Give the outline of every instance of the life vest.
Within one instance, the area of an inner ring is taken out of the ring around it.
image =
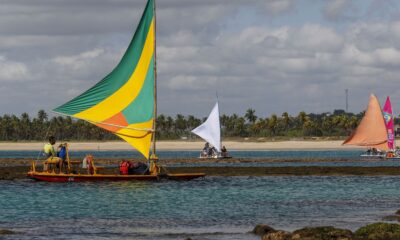
[[[120,164],[120,174],[123,175],[128,175],[129,173],[129,171],[130,165],[128,161],[122,161]]]

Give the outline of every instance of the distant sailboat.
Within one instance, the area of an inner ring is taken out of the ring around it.
[[[208,150],[209,145],[206,146],[207,150],[205,149],[206,152],[201,154],[200,158],[230,158],[225,153],[221,153],[221,132],[220,128],[219,107],[217,101],[214,107],[205,122],[196,128],[192,130],[192,132],[203,139],[208,143],[213,144],[211,145],[215,148],[215,152],[211,146]]]
[[[390,97],[388,96],[386,100],[385,104],[383,108],[383,115],[385,122],[387,130],[387,138],[388,142],[387,142],[389,150],[386,155],[386,159],[395,160],[396,160],[400,159],[400,150],[396,149],[395,138],[394,124],[394,120]]]
[[[394,121],[392,108],[391,103],[389,95],[386,100],[385,104],[383,108],[383,115],[385,122],[385,123],[387,130],[388,148],[392,150],[396,149],[395,148],[395,144],[394,125]]]
[[[380,150],[389,150],[388,145],[387,132],[383,115],[380,106],[379,102],[375,95],[371,94],[369,102],[368,107],[363,118],[360,123],[356,129],[342,144],[351,145],[363,146],[371,148],[366,153],[361,155],[361,157],[376,158],[384,158],[386,154]]]

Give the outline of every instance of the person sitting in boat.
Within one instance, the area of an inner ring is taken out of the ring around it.
[[[391,150],[389,150],[386,155],[387,158],[393,158],[394,156],[394,152]]]
[[[149,169],[148,165],[142,162],[134,162],[123,160],[120,164],[120,174],[123,175],[142,175],[147,174],[149,173]]]
[[[224,157],[228,157],[228,153],[226,148],[224,145],[221,149],[221,156]]]
[[[52,156],[56,156],[56,152],[55,152],[54,148],[53,144],[54,145],[56,141],[54,136],[50,136],[48,140],[49,140],[49,143],[46,143],[44,146],[44,154],[46,158],[48,158]]]
[[[376,148],[372,148],[371,152],[372,152],[373,155],[377,155],[378,151]]]
[[[366,153],[370,155],[372,151],[371,147],[370,149],[369,147],[366,152]]]
[[[48,140],[49,140],[49,143],[46,143],[44,146],[44,153],[46,158],[47,158],[44,163],[45,165],[44,164],[46,171],[48,168],[49,164],[53,164],[59,168],[61,173],[62,163],[62,159],[58,157],[54,149],[54,144],[56,143],[56,139],[54,136],[50,136]]]
[[[204,147],[201,153],[201,157],[208,157],[210,149],[209,143],[207,142],[206,142]]]
[[[208,157],[212,157],[217,156],[218,153],[215,147],[214,146],[210,148],[209,147],[208,156]]]
[[[149,169],[148,165],[142,162],[132,162],[134,163],[130,163],[129,169],[128,171],[129,175],[142,175],[147,174],[149,173]]]
[[[67,143],[63,143],[65,144],[61,144],[58,146],[57,153],[57,157],[59,157],[60,158],[62,162],[61,164],[63,169],[66,169],[68,165],[67,160]]]
[[[400,147],[396,147],[395,151],[395,155],[396,157],[400,156]]]

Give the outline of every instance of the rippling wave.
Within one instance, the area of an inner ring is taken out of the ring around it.
[[[291,177],[273,176],[275,177],[213,177],[185,182],[166,181],[156,182],[119,182],[55,184],[28,180],[12,181],[0,181],[0,227],[15,230],[18,235],[10,235],[7,239],[184,239],[188,237],[199,239],[259,239],[248,233],[256,224],[263,223],[279,229],[291,230],[306,226],[330,225],[355,229],[367,223],[376,221],[400,208],[400,188],[398,188],[400,177],[395,176],[365,177],[350,176],[343,177],[321,176]]]

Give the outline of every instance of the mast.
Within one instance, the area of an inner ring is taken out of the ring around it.
[[[220,120],[221,121],[219,109],[219,102],[218,95],[218,91],[216,91],[216,99],[218,106],[218,115],[219,121],[220,125],[219,123],[220,137],[220,150],[222,147],[222,139],[221,135],[222,137],[222,131],[221,124]]]
[[[156,0],[154,0],[153,4],[154,24],[154,71],[154,108],[153,127],[152,146],[152,155],[151,153],[152,158],[156,158],[156,129],[157,109],[157,64],[156,37],[156,30],[157,26],[156,22]]]

